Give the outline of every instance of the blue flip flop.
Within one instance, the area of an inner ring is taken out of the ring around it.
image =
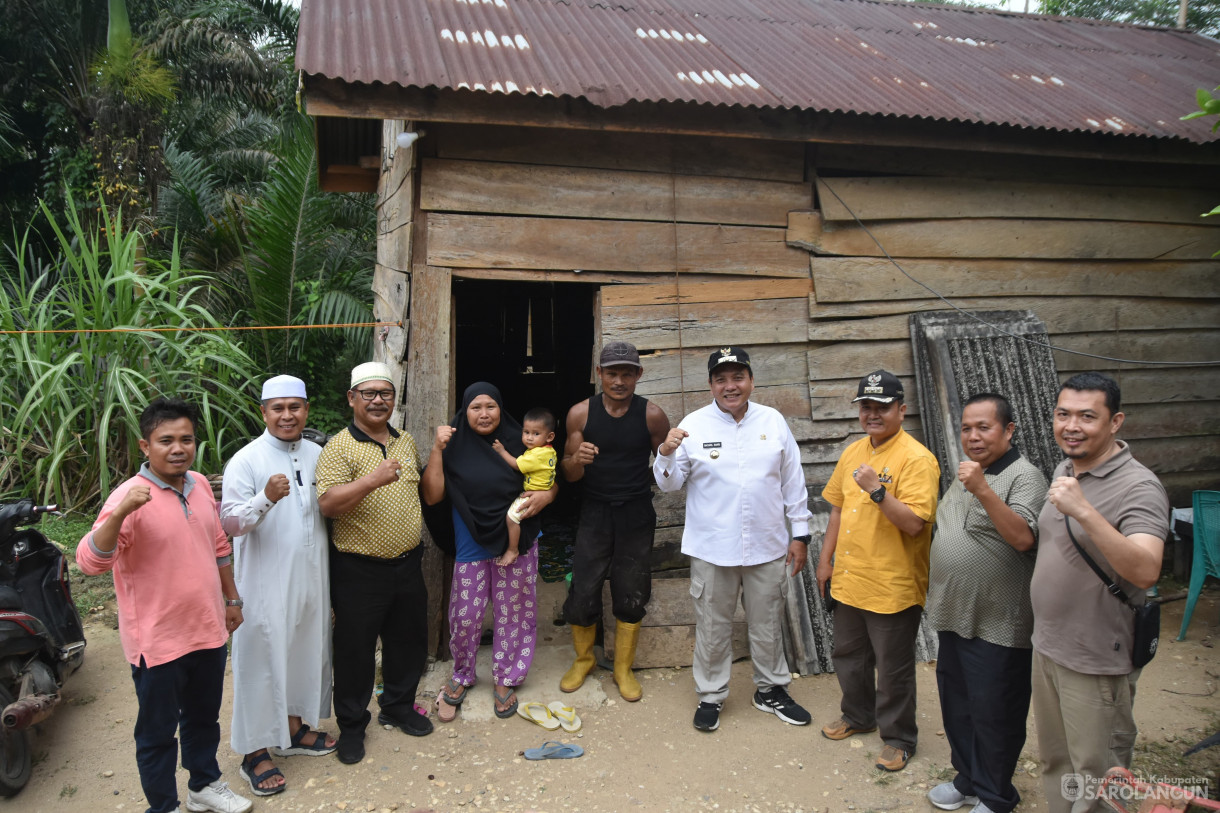
[[[563,759],[575,758],[582,756],[584,752],[580,746],[556,741],[547,741],[541,748],[528,749],[524,751],[524,755],[527,760]]]

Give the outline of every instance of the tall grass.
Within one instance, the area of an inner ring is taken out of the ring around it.
[[[92,504],[140,466],[138,416],[146,404],[157,395],[176,395],[197,404],[201,412],[196,469],[219,473],[224,458],[256,431],[252,384],[256,377],[255,363],[227,333],[196,332],[193,328],[218,326],[215,318],[198,304],[209,278],[182,270],[176,248],[166,263],[144,259],[140,233],[124,230],[117,216],[101,232],[91,231],[68,205],[62,225],[44,205],[43,212],[55,237],[58,258],[50,265],[37,265],[26,248],[31,229],[10,249],[0,293],[0,330],[45,331],[0,336],[0,496],[32,496],[70,506]],[[156,333],[149,328],[175,327],[174,332]]]

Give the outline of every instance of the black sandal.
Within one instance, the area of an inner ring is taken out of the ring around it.
[[[494,703],[493,707],[496,716],[501,719],[507,719],[514,716],[518,708],[518,700],[515,694],[515,687],[507,686],[494,686],[493,691]],[[505,709],[501,710],[500,705],[508,703],[511,698],[512,702]],[[501,695],[499,691],[502,688],[509,690],[507,694]]]
[[[285,757],[294,755],[323,756],[333,753],[337,749],[338,745],[327,746],[326,741],[329,735],[325,732],[319,730],[314,732],[316,735],[314,741],[311,745],[306,745],[302,742],[306,735],[313,730],[308,725],[302,724],[295,735],[291,737],[290,747],[286,748],[277,747],[273,749],[277,756]]]
[[[282,772],[275,766],[267,749],[262,749],[253,754],[243,757],[239,771],[241,776],[249,782],[252,794],[263,797],[279,794],[287,789],[287,783],[269,788],[260,787],[261,783],[272,777],[277,776],[283,777]],[[272,762],[273,768],[258,774],[254,774],[254,766],[263,761]]]

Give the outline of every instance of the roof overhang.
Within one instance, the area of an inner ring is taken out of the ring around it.
[[[323,187],[336,191],[375,191],[382,119],[467,124],[492,124],[545,128],[732,137],[816,143],[962,150],[967,152],[1035,155],[1118,161],[1185,163],[1220,166],[1220,150],[1213,144],[1198,144],[1186,140],[1114,135],[1085,131],[1069,132],[967,122],[794,109],[781,110],[670,102],[634,102],[610,108],[597,107],[586,99],[347,82],[322,76],[304,76],[306,112],[318,118],[319,153]]]

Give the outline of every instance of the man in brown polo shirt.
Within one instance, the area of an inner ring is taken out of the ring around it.
[[[1146,590],[1159,579],[1164,539],[1168,531],[1169,505],[1166,492],[1154,474],[1134,459],[1128,445],[1116,437],[1124,419],[1117,382],[1101,373],[1081,373],[1067,380],[1061,387],[1054,413],[1054,434],[1067,459],[1057,467],[1039,521],[1039,548],[1030,591],[1034,619],[1033,699],[1046,800],[1051,813],[1079,813],[1101,809],[1095,795],[1106,770],[1115,766],[1130,767],[1136,731],[1132,710],[1138,670],[1132,666],[1133,609],[1110,592],[1073,545],[1067,527],[1085,551],[1133,601],[1142,601]]]
[[[319,511],[333,521],[330,564],[331,598],[335,621],[333,631],[333,701],[340,732],[338,758],[348,764],[363,760],[365,730],[371,718],[368,706],[373,692],[376,641],[381,638],[383,690],[378,721],[419,737],[434,730],[430,721],[414,709],[415,695],[427,661],[427,596],[421,568],[421,511],[418,491],[420,471],[416,446],[411,436],[388,425],[396,397],[387,365],[371,362],[353,368],[348,396],[354,421],[330,439],[317,461],[316,474]]]

